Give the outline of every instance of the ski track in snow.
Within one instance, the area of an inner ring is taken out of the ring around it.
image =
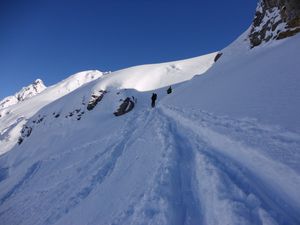
[[[50,204],[57,205],[57,208],[51,210],[51,214],[45,219],[41,217],[36,220],[31,222],[39,224],[53,224],[68,213],[90,194],[96,186],[101,184],[112,172],[118,160],[132,140],[132,136],[135,135],[137,128],[142,128],[137,124],[141,121],[135,119],[140,117],[136,114],[132,114],[128,118],[124,125],[125,128],[116,136],[111,136],[106,148],[102,151],[97,153],[83,163],[77,168],[76,163],[72,163],[71,166],[75,168],[78,173],[79,178],[83,179],[87,177],[90,179],[81,187],[79,184],[79,191],[76,187],[77,191],[66,200],[61,201],[60,199],[63,199],[69,195],[70,186],[75,185],[77,180],[69,180],[68,182],[55,184],[53,187],[50,187],[46,190],[40,190],[41,194],[62,185],[56,193],[52,195],[52,199],[50,199]],[[0,200],[0,206],[17,192],[22,192],[23,186],[30,182],[34,175],[37,174],[39,169],[46,165],[56,161],[62,161],[71,156],[75,153],[86,149],[92,146],[96,146],[103,140],[99,139],[90,143],[86,143],[82,145],[61,153],[52,155],[48,158],[40,160],[29,167],[23,176]],[[2,218],[5,223],[13,223],[12,217],[15,212],[11,206],[0,214],[5,216]],[[1,168],[0,178],[6,179],[7,168]],[[54,177],[63,170],[69,168],[62,168],[58,171],[54,171],[55,174],[50,174]]]
[[[259,150],[254,150],[247,146],[243,146],[240,142],[236,141],[230,137],[212,130],[208,128],[209,120],[204,126],[195,119],[189,119],[173,109],[161,107],[162,113],[168,117],[173,119],[173,123],[178,125],[177,130],[173,131],[183,143],[193,143],[190,149],[188,146],[184,150],[194,152],[197,167],[195,180],[197,178],[199,185],[199,190],[200,202],[204,203],[202,207],[203,221],[204,224],[276,224],[300,224],[299,211],[299,192],[300,182],[298,174],[290,168],[272,160],[259,153]],[[222,207],[225,203],[226,207]]]
[[[133,200],[128,210],[114,220],[113,224],[295,224],[299,224],[299,196],[298,191],[299,179],[293,167],[289,168],[267,157],[257,149],[253,150],[250,146],[245,146],[230,136],[224,134],[222,130],[218,133],[207,126],[216,127],[216,116],[204,122],[204,117],[197,120],[191,119],[178,111],[165,107],[161,107],[158,109],[154,109],[155,117],[151,119],[149,130],[155,128],[157,136],[161,143],[161,148],[164,152],[163,156],[148,189],[141,198]],[[284,147],[287,141],[283,139],[293,139],[289,142],[293,147],[298,144],[298,138],[287,136],[276,131],[270,136],[271,130],[266,130],[262,127],[254,128],[252,123],[250,133],[254,130],[267,132],[263,137],[269,135],[272,140],[276,137],[280,137],[276,144],[281,140]],[[235,123],[228,124],[228,120],[224,120],[228,129],[234,129]],[[231,148],[237,149],[230,153]],[[257,132],[258,137],[263,133]],[[244,160],[250,160],[250,164]],[[242,133],[246,133],[246,129]]]
[[[190,151],[184,152],[185,144],[181,140],[172,135],[172,128],[170,123],[160,117],[157,110],[153,110],[156,116],[151,122],[151,128],[156,126],[157,137],[160,141],[163,152],[162,158],[159,167],[158,167],[146,193],[131,206],[131,214],[129,218],[126,214],[116,220],[113,224],[188,224],[192,221],[197,221],[198,223],[201,221],[200,206],[199,201],[193,190],[193,180],[187,174],[193,174],[194,172],[192,168],[193,158]]]
[[[112,143],[108,145],[104,151],[96,155],[90,160],[86,163],[84,168],[79,168],[79,171],[85,171],[85,173],[81,177],[88,176],[88,173],[86,171],[93,171],[90,181],[83,187],[73,196],[68,200],[67,204],[57,210],[57,214],[53,214],[48,218],[46,220],[46,224],[53,224],[57,221],[63,216],[74,208],[83,200],[89,196],[89,195],[97,185],[100,185],[104,180],[108,178],[114,169],[116,164],[123,153],[130,144],[133,138],[140,127],[138,126],[138,122],[135,118],[139,116],[133,113],[128,119],[124,127],[125,127],[119,136],[118,140],[116,142],[114,137],[110,139]],[[94,166],[100,159],[107,154],[109,155],[105,157],[104,163],[100,165],[96,165],[96,170]],[[92,167],[93,170],[89,169]]]
[[[78,179],[66,178],[66,182],[58,183],[48,189],[35,194],[37,197],[52,189],[57,190],[54,195],[50,193],[51,197],[45,205],[50,204],[56,205],[46,214],[27,222],[34,224],[56,224],[73,210],[104,182],[109,179],[119,161],[125,160],[124,153],[139,140],[155,139],[161,145],[152,150],[157,151],[161,158],[156,158],[159,162],[153,174],[147,178],[146,188],[141,195],[137,195],[130,199],[129,206],[116,213],[107,224],[205,224],[209,225],[222,224],[279,224],[295,225],[300,223],[299,168],[296,162],[299,158],[299,153],[295,152],[300,147],[300,140],[297,135],[258,125],[251,121],[239,121],[215,116],[201,111],[189,112],[165,106],[153,109],[137,111],[129,115],[122,129],[107,140],[98,139],[61,153],[57,153],[33,163],[19,180],[0,200],[0,205],[4,204],[17,193],[22,191],[47,164],[70,157],[76,152],[82,152],[92,146],[96,146],[106,141],[106,148],[91,155],[83,162],[73,162],[70,166],[77,171],[79,179],[86,179],[80,184],[76,184]],[[12,219],[15,212],[12,205],[7,205],[0,213],[3,222],[22,223]],[[91,225],[98,224],[102,217],[96,217],[90,220],[87,224]],[[7,168],[1,168],[0,173],[0,180],[7,176]],[[150,130],[155,130],[155,135],[151,137],[144,133],[145,129]],[[31,198],[26,195],[22,199],[23,208]],[[287,157],[280,161],[281,151],[285,151]],[[77,186],[69,194],[70,186]],[[30,212],[34,210],[29,202]],[[288,161],[288,166],[282,163]],[[29,212],[24,208],[24,213]],[[56,171],[57,175],[62,171]]]

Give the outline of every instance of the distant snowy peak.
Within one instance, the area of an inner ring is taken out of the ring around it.
[[[89,71],[84,71],[74,74],[69,77],[50,87],[46,88],[46,87],[41,79],[38,79],[28,86],[23,88],[13,96],[9,96],[0,101],[0,110],[16,104],[28,99],[42,92],[46,89],[48,90],[40,97],[45,99],[41,100],[43,102],[50,100],[54,100],[61,97],[66,94],[71,92],[83,85],[101,77],[102,75],[106,75],[111,72],[103,72],[96,70],[87,70]]]
[[[252,48],[261,44],[265,42],[269,42],[271,40],[277,40],[292,36],[300,32],[300,0],[260,0],[257,7],[255,17],[252,24],[249,36],[251,47]]]
[[[36,95],[37,94],[41,92],[46,89],[46,87],[41,79],[38,79],[33,82],[33,83],[26,87],[23,87],[22,90],[15,95],[16,96],[18,101],[24,101],[24,100]]]
[[[37,79],[31,84],[26,87],[24,87],[18,92],[14,95],[13,96],[9,96],[0,101],[0,109],[3,108],[16,104],[32,97],[40,93],[46,89],[46,87],[41,79]]]

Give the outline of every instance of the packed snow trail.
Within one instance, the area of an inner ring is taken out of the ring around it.
[[[155,115],[155,119],[151,123],[150,129],[156,130],[157,135],[155,138],[159,140],[160,143],[159,148],[162,154],[159,165],[156,169],[154,177],[150,184],[148,189],[143,195],[142,199],[132,207],[133,211],[132,218],[127,219],[126,223],[123,222],[124,218],[118,220],[118,223],[125,224],[197,224],[201,223],[201,213],[200,204],[195,191],[194,182],[192,179],[195,172],[192,165],[194,164],[193,156],[191,151],[184,151],[188,147],[188,143],[184,143],[177,137],[172,135],[172,127],[168,120],[166,120],[159,115],[157,109],[154,109],[152,113]]]
[[[148,188],[139,199],[133,200],[128,210],[116,218],[113,224],[295,224],[299,224],[299,200],[298,195],[299,177],[292,168],[288,168],[280,163],[272,160],[257,151],[234,140],[230,137],[212,130],[208,125],[213,126],[217,118],[212,119],[209,125],[207,120],[203,125],[198,121],[190,120],[187,115],[181,114],[175,110],[161,106],[151,112],[152,117],[146,129],[155,130],[157,135],[149,138],[158,139],[160,143],[158,147],[162,154],[160,161]],[[142,135],[140,138],[150,139]],[[257,126],[256,130],[263,129]]]
[[[196,151],[195,156],[197,167],[196,172],[199,183],[199,192],[200,200],[203,204],[202,211],[204,224],[277,224],[299,224],[300,200],[299,195],[300,179],[299,174],[292,169],[278,162],[274,161],[260,153],[260,149],[253,149],[236,141],[230,137],[212,130],[209,126],[208,120],[202,124],[201,120],[189,119],[186,114],[181,114],[173,109],[165,107],[161,107],[161,111],[170,119],[172,120],[171,124],[176,124],[177,130],[172,129],[174,135],[184,143],[194,143],[191,148],[187,147],[185,151]],[[297,143],[299,148],[299,138]]]
[[[63,216],[67,212],[71,210],[83,200],[88,197],[91,192],[106,179],[108,178],[113,171],[119,159],[127,147],[131,143],[133,138],[139,130],[138,124],[135,120],[136,115],[131,115],[127,120],[124,126],[124,128],[121,132],[119,138],[112,138],[107,142],[109,143],[105,150],[95,156],[85,164],[83,168],[80,168],[80,171],[84,171],[84,175],[82,177],[86,176],[91,177],[88,183],[83,186],[75,195],[70,198],[68,203],[64,207],[57,210],[57,214],[53,214],[46,220],[46,224],[53,224]],[[95,162],[97,166],[91,166],[95,164]],[[101,164],[98,164],[100,160]],[[147,124],[147,121],[144,123]]]
[[[19,168],[14,173],[19,177],[16,181],[8,180],[11,184],[0,200],[0,217],[4,224],[87,224],[91,225],[102,224],[201,224],[209,225],[218,224],[299,224],[300,201],[299,194],[300,180],[298,163],[300,140],[299,135],[285,132],[280,130],[262,126],[251,120],[235,120],[224,117],[218,117],[203,111],[178,109],[159,104],[156,109],[141,108],[126,115],[113,120],[120,128],[115,127],[112,134],[101,135],[101,126],[93,131],[95,135],[81,139],[80,144],[68,149],[65,145],[46,154],[39,146],[32,153],[30,149],[19,152],[10,166]],[[57,133],[50,141],[55,142],[75,139],[72,135],[57,139],[61,134]],[[0,172],[4,183],[10,176],[5,168]],[[32,160],[25,160],[29,152],[32,156]],[[34,140],[34,134],[24,145]],[[278,157],[282,155],[286,158]]]
[[[141,118],[138,113],[133,113],[126,117],[120,130],[115,130],[115,132],[108,137],[104,136],[77,146],[70,149],[66,147],[63,151],[54,151],[49,155],[36,154],[32,161],[37,161],[31,165],[22,165],[26,152],[19,154],[15,164],[23,166],[26,170],[22,169],[19,181],[10,188],[4,196],[1,196],[0,202],[1,208],[1,220],[7,224],[56,224],[89,197],[94,194],[96,189],[111,176],[123,153],[135,138],[135,136],[142,132],[144,127],[139,126]],[[19,202],[12,207],[9,203],[5,205],[6,202],[15,198],[19,198]],[[40,210],[34,210],[38,204]],[[31,198],[33,192],[36,198]],[[144,119],[144,126],[148,122]],[[51,140],[56,142],[55,137]],[[35,189],[29,190],[31,186]],[[149,111],[145,113],[142,111],[145,116]],[[84,221],[89,221],[86,217]],[[73,224],[73,222],[65,222]],[[128,162],[125,161],[128,167]]]
[[[15,184],[1,198],[1,220],[6,224],[84,224],[95,225],[100,223],[107,224],[228,224],[299,224],[300,201],[299,192],[300,183],[298,162],[300,153],[294,152],[300,147],[300,138],[296,134],[286,133],[245,120],[239,121],[223,117],[218,117],[202,111],[184,110],[160,105],[155,109],[142,108],[116,120],[123,121],[120,128],[108,136],[98,137],[75,147],[62,151],[57,150],[48,155],[36,155],[29,165],[22,166],[26,169]],[[26,152],[22,152],[14,163],[18,165],[23,163]],[[285,152],[285,159],[278,158],[280,150]],[[8,203],[15,198],[20,200],[13,206]],[[29,190],[35,182],[35,191]],[[51,179],[51,186],[47,183]]]
[[[198,121],[189,119],[187,114],[182,114],[175,110],[161,106],[152,110],[147,110],[139,114],[140,128],[142,132],[138,132],[131,141],[130,147],[134,149],[141,142],[148,145],[152,142],[152,148],[148,149],[146,160],[156,164],[153,168],[153,174],[147,174],[143,188],[139,190],[135,189],[139,194],[131,195],[127,208],[123,209],[112,218],[104,220],[105,212],[102,212],[88,224],[96,224],[100,221],[111,224],[229,224],[299,224],[299,200],[298,195],[299,177],[294,170],[259,153],[257,149],[252,149],[229,137],[210,128],[216,123],[216,118],[212,119],[209,125],[208,116],[204,117],[207,121],[203,124]],[[145,151],[136,151],[136,159],[144,157]],[[130,160],[123,156],[119,159],[127,165]],[[66,224],[66,219],[60,224]],[[257,126],[256,130],[263,129]],[[145,170],[142,166],[139,170]]]

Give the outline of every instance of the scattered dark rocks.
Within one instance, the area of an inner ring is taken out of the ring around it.
[[[81,110],[83,109],[78,108],[80,109],[76,109],[71,112],[69,112],[69,114],[64,117],[67,118],[72,117],[76,115],[78,117],[75,119],[80,120],[82,116],[84,113],[85,112]]]
[[[80,112],[80,110],[79,111],[77,110],[77,113],[79,113],[79,114],[77,114],[77,120],[80,120],[82,116],[84,114],[84,111]],[[79,112],[80,112],[80,113]]]
[[[45,116],[38,115],[38,118],[37,119],[32,121],[34,123],[38,124],[42,122],[44,120]]]
[[[19,145],[23,142],[24,138],[29,137],[31,135],[32,131],[33,128],[29,126],[25,125],[23,125],[21,132],[21,137],[19,137],[18,142]]]

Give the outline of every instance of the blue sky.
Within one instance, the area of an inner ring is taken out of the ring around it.
[[[96,69],[103,71],[112,71],[140,64],[156,63],[181,59],[202,55],[222,49],[248,28],[253,18],[257,1],[251,0],[205,1],[193,0],[79,0],[0,0],[0,98],[13,94],[22,87],[32,82],[37,78],[41,78],[47,86],[55,83],[70,75],[83,70]]]

